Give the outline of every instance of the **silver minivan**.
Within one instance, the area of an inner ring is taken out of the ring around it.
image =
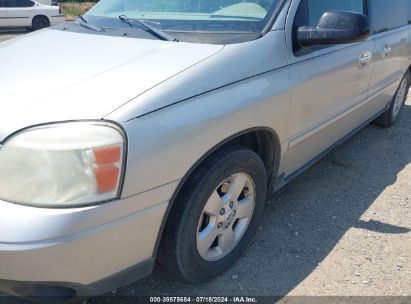
[[[333,148],[371,122],[388,128],[396,122],[404,105],[410,84],[411,46],[411,3],[407,0],[140,0],[101,0],[94,8],[75,22],[60,25],[0,44],[0,289],[11,294],[29,297],[44,296],[92,296],[150,275],[156,260],[184,281],[194,283],[207,281],[227,270],[240,256],[252,239],[263,213],[266,198],[313,164]]]

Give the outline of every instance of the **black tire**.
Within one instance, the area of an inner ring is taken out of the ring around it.
[[[266,198],[267,180],[265,167],[261,159],[255,152],[241,146],[231,146],[220,150],[208,158],[191,176],[182,189],[174,205],[165,228],[159,254],[160,263],[185,282],[194,284],[207,281],[219,275],[225,271],[240,258],[242,254],[251,241],[255,233],[262,215]],[[197,249],[197,230],[199,221],[206,203],[212,192],[227,178],[237,173],[245,173],[252,179],[255,189],[255,200],[254,209],[248,225],[242,237],[235,246],[227,255],[216,261],[208,261],[202,258]]]
[[[407,98],[407,94],[405,94],[404,98],[401,98],[401,106],[400,111],[395,111],[396,99],[399,93],[402,84],[404,80],[406,83],[407,89],[407,93],[411,83],[411,75],[409,70],[408,69],[404,76],[400,83],[400,84],[391,102],[389,109],[382,114],[381,116],[376,119],[374,123],[378,126],[383,128],[387,128],[391,127],[395,124],[399,117],[401,110],[404,106]]]
[[[49,27],[50,26],[50,22],[48,18],[44,16],[35,16],[32,22],[32,28],[34,31]]]

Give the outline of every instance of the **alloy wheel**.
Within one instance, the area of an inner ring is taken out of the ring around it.
[[[400,112],[403,106],[405,100],[407,96],[407,80],[408,79],[404,78],[401,83],[397,93],[395,97],[393,111],[393,117],[396,118]]]
[[[252,217],[255,205],[255,186],[253,180],[249,175],[242,173],[236,173],[226,179],[215,189],[207,201],[200,217],[197,229],[197,235],[196,240],[198,252],[203,259],[207,261],[217,261],[223,258],[231,252],[239,242],[244,235],[247,229]]]

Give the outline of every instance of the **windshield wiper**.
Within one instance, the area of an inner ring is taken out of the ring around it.
[[[98,32],[104,32],[105,30],[105,29],[89,24],[87,20],[81,15],[80,14],[79,19],[83,22],[79,22],[79,25],[90,30],[92,30]]]
[[[135,27],[134,23],[133,22],[137,23],[140,27],[147,31],[152,35],[156,37],[161,40],[178,42],[179,40],[175,38],[172,37],[166,33],[160,30],[149,25],[144,21],[139,19],[130,19],[125,15],[120,15],[119,18],[122,22],[127,24],[131,27]]]

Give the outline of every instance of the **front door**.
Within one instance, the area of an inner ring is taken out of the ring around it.
[[[291,117],[289,127],[291,136],[290,140],[286,166],[287,174],[291,176],[303,166],[307,165],[328,148],[340,140],[361,123],[362,116],[358,109],[366,102],[371,75],[372,59],[374,45],[371,39],[359,43],[321,47],[303,48],[299,47],[294,38],[295,30],[302,26],[315,27],[324,12],[336,10],[352,11],[366,14],[365,0],[302,0],[292,2],[287,23],[287,44],[289,48],[290,77],[293,89],[292,96]]]

